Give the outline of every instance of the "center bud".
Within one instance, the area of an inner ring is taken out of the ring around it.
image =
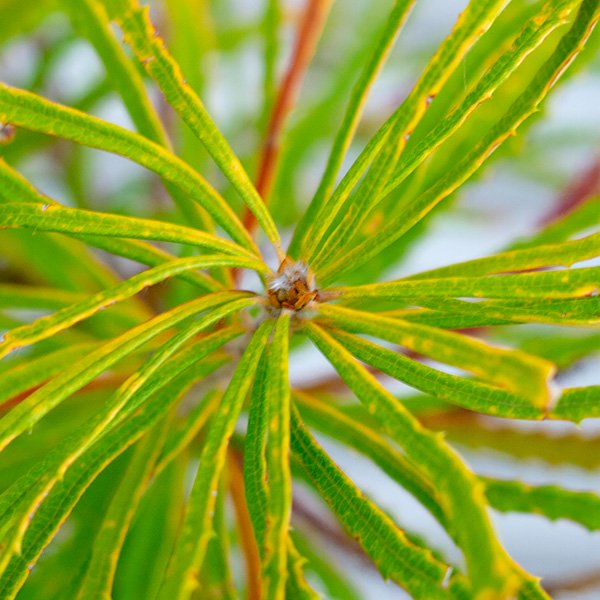
[[[314,277],[310,272],[307,265],[300,261],[295,261],[287,256],[279,266],[277,273],[272,276],[268,285],[268,297],[270,305],[274,308],[298,311],[307,306],[310,302],[319,300],[319,293],[315,286]]]

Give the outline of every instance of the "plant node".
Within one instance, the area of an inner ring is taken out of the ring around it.
[[[306,264],[301,261],[295,261],[287,256],[281,263],[276,273],[271,278],[268,285],[268,295],[269,305],[275,309],[284,309],[300,311],[313,301],[319,301],[319,292],[315,287],[314,277]]]

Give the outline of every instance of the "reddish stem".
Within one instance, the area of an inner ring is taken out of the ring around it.
[[[585,169],[576,179],[569,184],[559,198],[557,204],[553,209],[542,221],[540,225],[543,227],[559,219],[568,214],[582,204],[593,195],[600,193],[600,153],[595,159],[590,166]]]
[[[246,564],[247,590],[247,600],[261,600],[261,566],[259,552],[245,498],[245,493],[242,464],[244,456],[237,450],[230,448],[228,453],[229,481],[230,492],[237,520],[240,539],[240,543]]]
[[[281,133],[294,104],[309,63],[315,51],[332,0],[308,0],[302,16],[291,60],[278,91],[267,127],[265,138],[262,146],[256,180],[256,189],[267,204],[272,186],[280,152],[280,141]],[[256,229],[256,221],[254,215],[246,208],[243,220],[245,226],[251,234]]]

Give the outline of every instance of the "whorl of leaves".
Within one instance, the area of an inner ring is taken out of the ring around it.
[[[600,529],[600,498],[594,494],[482,477],[468,467],[450,441],[482,445],[482,421],[440,434],[434,425],[450,415],[572,421],[600,416],[600,385],[558,390],[555,373],[600,348],[600,267],[584,264],[600,255],[600,203],[591,196],[521,243],[496,254],[389,281],[385,267],[399,264],[434,209],[439,213],[465,182],[478,175],[498,156],[521,151],[506,142],[525,133],[554,87],[593,56],[600,10],[597,0],[471,0],[405,96],[342,173],[372,87],[417,0],[396,0],[386,18],[374,9],[366,36],[355,35],[352,54],[337,56],[324,97],[291,128],[282,125],[331,7],[329,0],[308,0],[288,72],[280,77],[282,5],[268,0],[256,32],[264,47],[264,99],[256,127],[266,138],[260,165],[271,175],[253,185],[247,158],[237,154],[201,100],[211,88],[206,59],[219,46],[236,45],[248,34],[212,21],[204,0],[165,0],[156,15],[138,0],[9,0],[0,7],[1,41],[28,34],[46,17],[67,17],[71,26],[55,36],[28,91],[0,82],[0,254],[7,265],[0,286],[0,451],[0,598],[236,598],[318,598],[317,589],[339,599],[360,597],[294,511],[292,489],[309,487],[382,575],[418,598],[548,598],[537,577],[514,563],[495,533],[488,508],[570,519],[593,531]],[[321,434],[363,454],[431,513],[464,556],[456,565],[393,518],[339,468],[321,444]],[[83,153],[85,146],[121,156],[152,172],[151,185],[119,202],[96,203],[85,186]],[[81,37],[92,45],[107,74],[70,107],[45,97],[46,81],[62,49]],[[310,147],[312,134],[323,127],[331,150],[308,208],[287,197],[295,163]],[[339,375],[334,391],[295,389],[288,377],[289,359],[300,348],[318,349]],[[24,157],[55,152],[71,202],[49,197],[18,171]],[[95,104],[112,93],[120,98],[136,130],[130,130],[92,115]],[[543,343],[532,326],[514,337],[513,347],[491,343],[486,334],[525,324],[560,328]],[[565,440],[564,457],[581,466],[596,452],[581,439]],[[417,397],[398,398],[383,385],[382,373],[421,392]],[[552,462],[552,442],[532,437],[529,451]],[[519,456],[518,430],[507,434],[503,449]],[[231,553],[242,557],[246,575],[232,572]],[[560,335],[565,327],[579,328],[577,338]]]

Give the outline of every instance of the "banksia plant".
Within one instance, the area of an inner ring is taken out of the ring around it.
[[[382,71],[394,82],[385,60],[411,31],[414,0],[368,3],[305,0],[297,13],[277,0],[251,4],[251,20],[241,24],[226,0],[162,0],[145,7],[140,0],[5,0],[0,7],[4,56],[14,56],[16,39],[36,50],[19,82],[0,83],[0,251],[0,407],[0,597],[30,599],[375,598],[360,586],[361,576],[388,580],[393,597],[478,599],[549,598],[548,584],[516,561],[500,541],[493,520],[498,512],[529,513],[573,521],[592,531],[600,529],[600,496],[590,492],[483,476],[465,460],[488,447],[509,456],[598,467],[597,442],[571,433],[557,441],[542,422],[532,433],[516,421],[579,421],[600,415],[600,385],[564,385],[561,375],[600,349],[600,266],[599,163],[594,164],[543,224],[486,256],[451,264],[452,257],[439,257],[437,268],[409,273],[403,266],[413,249],[429,236],[433,217],[450,219],[463,189],[477,184],[500,159],[510,166],[543,159],[544,149],[527,143],[553,89],[597,63],[599,5],[597,0],[471,0],[435,48],[401,46],[402,60],[422,70],[401,73],[393,97],[371,89]],[[363,490],[339,464],[344,452],[359,453],[390,481],[401,505],[410,496],[436,520],[437,536],[424,536],[417,525]],[[60,77],[65,52],[91,65],[77,77]],[[260,70],[236,71],[247,52],[261,57]],[[362,576],[343,566],[348,553],[362,555]],[[140,166],[124,178],[122,157]],[[382,94],[390,104],[368,109]],[[290,384],[289,364],[301,372]],[[229,69],[215,76],[219,59]]]

